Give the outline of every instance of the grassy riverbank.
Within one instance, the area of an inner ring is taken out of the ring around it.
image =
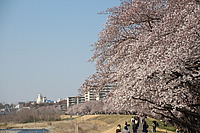
[[[32,129],[43,128],[48,129],[53,133],[74,133],[77,129],[78,131],[78,133],[114,133],[117,125],[118,124],[124,125],[124,123],[125,121],[130,122],[130,120],[132,116],[128,115],[93,115],[77,116],[73,116],[73,117],[72,121],[68,115],[64,115],[66,116],[61,116],[62,120],[61,121],[41,122],[34,123],[18,124],[5,124],[0,126],[0,128],[34,128]],[[158,130],[160,133],[164,132],[173,133],[172,131],[167,131],[170,130],[174,130],[174,128],[169,126],[163,126],[163,122],[159,122],[160,126],[159,126]],[[151,125],[151,122],[154,119],[148,118],[149,125]],[[149,130],[151,130],[151,126],[150,126]]]

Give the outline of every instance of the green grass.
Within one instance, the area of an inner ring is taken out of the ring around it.
[[[132,125],[130,121],[132,116],[133,115],[101,115],[94,117],[90,119],[87,120],[90,121],[94,120],[98,121],[101,121],[107,123],[107,125],[109,125],[113,127],[117,126],[117,124],[122,124],[120,125],[124,126],[124,122],[127,121],[128,123],[129,125],[130,123],[130,129],[132,129]],[[165,125],[164,122],[154,119],[150,118],[147,118],[146,120],[149,126],[149,130],[151,133],[152,127],[152,121],[155,120],[159,123],[159,127],[157,128],[162,129],[165,131],[170,131],[175,132],[176,129],[173,126],[169,125]],[[164,132],[158,131],[156,132],[158,133],[162,133]],[[106,128],[108,127],[103,127]]]
[[[159,120],[153,119],[153,120],[156,120],[158,122],[159,126],[157,128],[164,129],[164,130],[168,130],[169,131],[175,132],[176,131],[176,128],[168,124],[165,124],[165,123]],[[149,125],[152,125],[152,118],[149,119],[146,119],[147,122]],[[150,127],[151,127],[151,126]],[[152,128],[151,128],[152,129]]]

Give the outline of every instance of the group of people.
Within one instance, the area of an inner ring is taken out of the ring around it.
[[[146,121],[145,118],[146,120],[146,116],[138,117],[140,116],[135,116],[131,118],[132,129],[133,133],[137,133],[139,125],[142,124],[142,132],[144,133],[148,133],[148,130],[149,126]],[[130,133],[130,128],[129,130],[130,124],[128,124],[125,120],[124,128],[122,129],[120,124],[117,125],[116,133]],[[158,126],[158,122],[156,121],[152,121],[152,132],[156,132],[156,127]]]

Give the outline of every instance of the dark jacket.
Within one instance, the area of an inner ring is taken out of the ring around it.
[[[148,127],[149,127],[147,123],[144,123],[143,126],[143,130],[142,131],[146,133],[148,132]]]

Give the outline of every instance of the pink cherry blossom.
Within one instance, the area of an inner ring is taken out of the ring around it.
[[[149,114],[151,116],[162,119],[174,125],[183,129],[188,132],[196,132],[200,131],[200,65],[200,4],[199,0],[122,0],[120,5],[109,9],[101,13],[104,14],[108,14],[108,18],[104,28],[100,33],[97,42],[92,45],[94,54],[90,61],[96,61],[96,73],[87,78],[80,91],[84,91],[87,86],[97,85],[97,91],[107,84],[113,84],[117,86],[108,97],[105,102],[110,110],[114,110],[118,111],[123,110],[140,112]]]

